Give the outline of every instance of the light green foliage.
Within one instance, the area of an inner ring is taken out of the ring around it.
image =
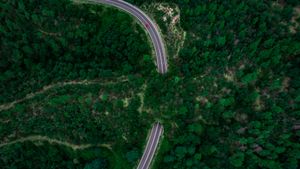
[[[230,111],[226,111],[223,113],[223,117],[226,119],[233,118],[235,116],[235,112]]]
[[[196,133],[200,135],[202,134],[204,129],[203,128],[201,124],[193,124],[188,126],[190,132],[192,132]]]
[[[186,155],[187,151],[186,147],[180,146],[178,148],[177,146],[175,150],[176,156],[180,159],[181,159]]]
[[[66,104],[66,102],[70,100],[70,96],[66,95],[64,95],[62,96],[56,97],[50,100],[49,99],[49,103],[48,101],[49,105],[56,106],[54,105],[59,105]]]
[[[241,167],[243,164],[244,158],[244,154],[242,153],[237,153],[235,154],[229,158],[231,164],[235,167]]]
[[[101,100],[103,101],[107,101],[109,96],[105,93],[101,96]]]
[[[218,37],[217,41],[220,46],[224,46],[226,42],[226,37]]]
[[[253,73],[246,74],[242,79],[242,81],[244,84],[248,84],[256,80],[257,80],[257,72],[253,72]]]

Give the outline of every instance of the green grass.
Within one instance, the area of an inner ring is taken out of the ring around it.
[[[101,156],[108,158],[111,168],[116,169],[123,169],[132,168],[134,164],[127,161],[125,154],[131,149],[138,149],[140,153],[145,139],[136,139],[144,137],[146,140],[146,134],[151,121],[148,115],[139,114],[138,110],[140,105],[140,97],[137,95],[140,91],[140,87],[136,87],[137,83],[127,82],[106,85],[96,83],[85,85],[79,84],[56,87],[40,93],[33,97],[16,104],[11,109],[0,111],[0,143],[12,141],[25,137],[35,135],[39,135],[76,144],[112,144],[112,150],[104,150]],[[129,98],[129,102],[126,108],[122,102],[123,98]],[[91,154],[83,152],[80,156],[84,156],[88,159],[90,159]],[[104,94],[106,99],[102,98]],[[125,141],[124,136],[127,138]],[[3,156],[6,156],[4,152]]]

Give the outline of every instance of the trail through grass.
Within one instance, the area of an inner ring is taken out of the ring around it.
[[[86,144],[78,145],[63,141],[55,139],[50,138],[46,136],[36,135],[32,135],[34,136],[23,137],[25,138],[20,138],[16,140],[5,143],[1,143],[0,146],[0,148],[14,144],[19,143],[28,142],[26,141],[35,142],[44,141],[49,143],[52,144],[56,144],[68,147],[73,149],[74,150],[80,150],[87,149],[93,147],[99,147],[106,148],[110,150],[112,150],[111,145],[109,144]]]
[[[90,80],[74,81],[60,82],[53,84],[48,85],[43,87],[41,90],[27,94],[24,98],[13,101],[14,102],[7,103],[0,105],[0,111],[7,110],[13,107],[17,104],[22,102],[26,100],[34,98],[37,95],[42,94],[47,91],[52,90],[50,89],[62,87],[70,85],[88,85],[95,84],[110,85],[118,83],[127,82],[128,80],[128,78],[126,78],[122,76],[123,77],[118,78],[114,81],[108,81],[94,80]]]

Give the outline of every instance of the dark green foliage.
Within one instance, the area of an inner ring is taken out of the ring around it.
[[[127,14],[119,12],[115,9],[106,10],[103,6],[82,5],[72,3],[68,0],[56,1],[40,0],[42,1],[22,0],[14,0],[10,1],[2,0],[0,3],[0,9],[1,13],[0,18],[1,24],[0,35],[1,39],[0,56],[0,83],[5,85],[0,86],[1,97],[0,98],[0,103],[11,101],[17,96],[22,97],[26,94],[54,81],[59,81],[69,79],[92,79],[105,76],[106,72],[113,71],[119,74],[127,74],[131,73],[142,72],[144,66],[153,64],[152,62],[145,64],[143,60],[143,54],[150,54],[150,49],[143,31],[137,24],[133,24],[133,20]],[[27,83],[20,83],[23,81],[27,81]]]
[[[213,1],[209,0],[165,0],[179,6],[181,14],[181,25],[187,33],[186,41],[177,58],[168,57],[171,70],[164,77],[156,73],[148,46],[141,41],[146,41],[145,35],[140,35],[142,31],[139,27],[131,24],[132,20],[125,14],[109,9],[87,5],[75,5],[65,1],[12,1],[1,2],[1,24],[0,29],[1,41],[0,80],[2,85],[0,102],[6,102],[20,98],[26,94],[39,89],[44,85],[54,81],[63,81],[73,79],[93,79],[101,77],[116,77],[120,75],[128,75],[129,82],[124,85],[110,85],[106,88],[98,86],[64,88],[60,90],[55,90],[15,106],[14,108],[0,113],[1,121],[12,120],[3,126],[0,122],[0,135],[2,140],[11,134],[11,130],[17,131],[16,138],[34,133],[66,138],[78,143],[85,142],[100,143],[113,142],[113,147],[130,166],[135,166],[142,153],[141,146],[145,143],[146,131],[155,118],[164,123],[164,138],[155,167],[165,169],[214,169],[225,168],[299,169],[300,149],[299,139],[300,99],[300,44],[299,27],[292,31],[290,26],[296,25],[290,22],[294,16],[294,7],[299,5],[299,1],[289,0],[284,1],[234,0]],[[107,164],[104,160],[92,159],[93,153],[80,153],[84,162],[81,167],[92,168]],[[127,0],[138,5],[146,4],[154,1]],[[144,103],[137,95],[145,85]],[[120,99],[132,96],[127,108]],[[141,105],[150,112],[137,112]],[[40,114],[36,118],[32,118],[33,113]],[[67,162],[73,155],[68,153]],[[97,119],[93,113],[99,113]],[[57,154],[54,150],[49,154]],[[30,147],[35,151],[36,147]]]
[[[87,163],[84,167],[84,169],[104,169],[108,168],[107,166],[107,162],[105,160],[101,159],[97,159],[89,163]]]
[[[110,162],[119,161],[108,166],[106,161],[95,159],[100,156],[89,152],[83,152],[79,155],[84,159],[77,165],[73,164],[74,157],[69,154],[46,156],[39,156],[44,152],[33,146],[18,150],[19,154],[23,151],[34,151],[37,160],[46,160],[65,161],[61,165],[43,162],[38,168],[105,168],[119,165],[125,168],[129,168],[135,164],[138,157],[133,156],[127,160],[125,156],[129,149],[135,149],[140,154],[142,143],[138,138],[146,137],[146,132],[151,122],[151,117],[141,115],[137,110],[140,105],[140,98],[135,95],[140,87],[145,81],[139,77],[144,73],[155,72],[155,68],[150,55],[150,49],[146,35],[139,25],[127,14],[116,9],[97,5],[77,4],[66,0],[60,1],[52,1],[44,0],[40,1],[30,0],[11,1],[1,0],[0,5],[0,45],[0,100],[1,104],[25,97],[29,93],[40,91],[44,86],[58,82],[102,79],[93,85],[73,85],[61,88],[57,87],[14,106],[12,109],[1,111],[1,119],[10,119],[7,124],[0,122],[0,133],[1,142],[16,139],[30,135],[44,135],[54,138],[69,141],[76,144],[93,144],[110,143],[113,147],[118,146],[118,158],[114,159],[113,154],[105,154],[110,157]],[[30,160],[30,154],[26,154],[27,161],[16,155],[14,160],[18,163],[1,163],[0,168],[31,168],[35,159]],[[112,81],[122,76],[129,76],[129,82],[112,84],[105,88],[100,84],[106,81]],[[123,103],[123,98],[129,98],[128,105],[126,109]],[[13,157],[10,153],[2,150],[2,156]],[[12,132],[18,132],[8,140],[4,140]],[[141,73],[137,77],[135,73]],[[49,151],[53,150],[50,146]],[[11,150],[15,150],[14,146]]]
[[[140,158],[141,154],[139,154],[137,150],[132,150],[126,153],[126,157],[129,162],[134,163]]]
[[[178,4],[181,11],[181,25],[187,32],[187,39],[184,47],[180,52],[179,58],[174,60],[174,70],[166,77],[156,77],[149,84],[145,99],[147,104],[158,112],[157,116],[161,115],[168,125],[165,130],[171,145],[169,152],[165,153],[158,168],[253,168],[298,168],[299,158],[295,153],[300,153],[299,132],[294,130],[300,119],[298,98],[299,94],[300,61],[299,27],[296,33],[291,32],[289,27],[296,3],[291,1],[280,2],[274,1],[210,1],[189,0],[185,1],[171,1]],[[164,105],[157,109],[157,104]],[[199,132],[194,131],[199,127]]]
[[[0,162],[1,168],[6,169],[18,168],[27,169],[41,169],[39,168],[47,169],[54,168],[83,169],[108,169],[108,160],[98,155],[98,157],[94,155],[87,158],[85,158],[81,155],[84,153],[91,153],[94,151],[102,151],[102,149],[96,148],[91,148],[91,149],[75,151],[69,148],[61,146],[55,145],[51,145],[45,142],[39,143],[41,145],[36,145],[32,143],[29,142],[19,143],[2,148],[0,148]]]

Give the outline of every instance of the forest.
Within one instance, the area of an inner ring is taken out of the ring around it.
[[[127,0],[142,8],[153,3],[162,3],[176,5],[180,10],[180,25],[186,33],[184,44],[176,58],[168,54],[169,73],[162,75],[157,73],[152,48],[147,35],[139,23],[128,14],[111,7],[77,3],[66,0],[0,0],[0,7],[0,151],[0,165],[4,168],[42,168],[127,169],[136,167],[145,145],[148,132],[154,122],[159,120],[164,126],[164,136],[153,164],[152,169],[227,169],[238,168],[257,169],[297,169],[300,165],[300,35],[300,2],[296,0],[220,0]],[[150,14],[161,28],[165,26],[160,14]],[[162,28],[162,37],[167,39],[168,31]]]

